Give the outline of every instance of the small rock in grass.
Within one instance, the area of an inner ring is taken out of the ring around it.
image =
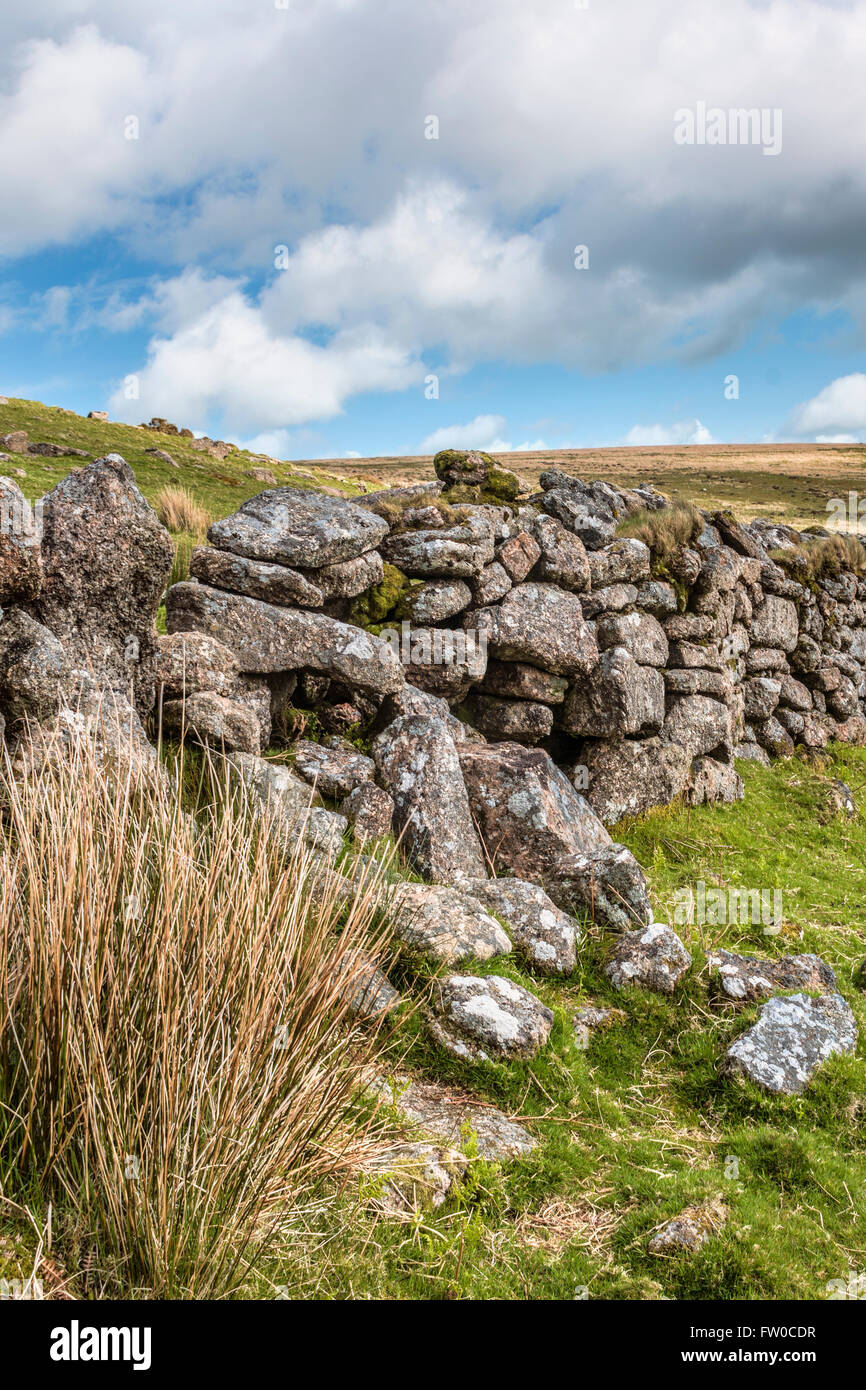
[[[433,1038],[457,1057],[477,1061],[533,1057],[548,1040],[554,1019],[553,1013],[529,991],[508,979],[492,976],[484,978],[467,975],[452,975],[438,982],[437,1013],[428,1019]]]
[[[654,923],[641,930],[628,932],[621,938],[605,972],[617,989],[622,989],[634,984],[664,994],[671,994],[691,967],[692,957],[676,933],[666,925]]]
[[[820,1065],[832,1055],[853,1053],[857,1043],[857,1026],[853,1013],[840,994],[832,994],[816,999],[804,994],[795,994],[784,998],[774,997],[762,1006],[758,1021],[730,1046],[726,1056],[726,1068],[729,1073],[741,1075],[766,1090],[776,1094],[802,1094]]]

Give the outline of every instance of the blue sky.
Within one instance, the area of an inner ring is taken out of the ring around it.
[[[639,1],[443,0],[416,8],[390,0],[203,0],[120,8],[106,0],[50,0],[34,15],[10,0],[0,36],[0,181],[5,193],[0,239],[0,392],[137,422],[156,415],[287,458],[425,452],[449,443],[498,448],[866,438],[866,177],[860,136],[865,124],[866,0]],[[716,112],[716,143],[675,139],[684,112]],[[732,112],[759,113],[739,125]]]

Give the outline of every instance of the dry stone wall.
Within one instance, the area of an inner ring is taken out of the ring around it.
[[[692,967],[691,956],[670,926],[654,922],[647,885],[635,858],[607,829],[625,816],[680,797],[694,804],[743,796],[735,761],[821,749],[829,739],[866,742],[866,566],[857,540],[810,542],[788,528],[670,506],[651,486],[623,489],[547,471],[536,494],[522,496],[519,479],[482,454],[448,451],[435,458],[437,479],[348,502],[288,486],[266,490],[214,525],[191,559],[190,577],[165,594],[167,633],[157,637],[155,618],[171,564],[172,545],[121,457],[111,455],[70,474],[32,511],[12,480],[0,480],[0,726],[21,776],[37,775],[57,750],[83,734],[111,764],[159,779],[161,766],[148,732],[157,727],[216,746],[252,801],[276,809],[274,832],[289,851],[300,837],[347,898],[367,868],[335,869],[350,826],[363,845],[393,833],[422,883],[403,883],[394,902],[394,929],[406,948],[447,967],[517,952],[535,972],[566,976],[574,971],[584,920],[617,934],[607,973],[614,985],[672,992]],[[432,1035],[459,1058],[525,1057],[546,1044],[554,1016],[532,993],[504,978],[459,973],[440,978],[429,1023]],[[729,1063],[770,1089],[801,1090],[826,1055],[853,1047],[850,1012],[839,995],[771,1000]],[[789,957],[778,979],[759,961],[730,956],[717,969],[758,999],[789,981],[833,990],[821,961]],[[393,1007],[397,991],[373,968],[358,1013]],[[274,742],[291,745],[291,763],[260,756]],[[810,1044],[791,1073],[789,1033]]]

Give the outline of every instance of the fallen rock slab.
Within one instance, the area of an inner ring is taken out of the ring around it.
[[[536,1148],[536,1141],[524,1127],[493,1106],[476,1103],[471,1098],[455,1094],[438,1083],[413,1081],[404,1089],[399,1089],[394,1097],[394,1104],[403,1117],[452,1147],[463,1147],[468,1129],[474,1138],[478,1156],[488,1161],[502,1161],[521,1157]]]
[[[452,964],[471,958],[483,961],[512,952],[511,941],[499,922],[472,895],[447,886],[405,883],[395,890],[391,906],[393,929],[396,936],[410,948],[445,964]]]
[[[840,994],[831,994],[816,999],[804,994],[795,994],[784,998],[774,997],[762,1006],[758,1020],[751,1028],[733,1043],[726,1054],[725,1067],[729,1073],[742,1076],[771,1093],[793,1095],[803,1093],[821,1065],[832,1055],[852,1054],[856,1047],[858,1032],[854,1014]]]
[[[553,901],[570,912],[583,912],[596,923],[611,931],[630,931],[651,922],[652,914],[646,882],[643,872],[631,852],[623,845],[610,843],[597,849],[563,856],[551,864],[545,876],[545,885]]]
[[[801,990],[825,993],[837,991],[837,979],[831,967],[814,954],[791,955],[773,960],[735,954],[723,949],[716,949],[707,953],[707,964],[715,987],[729,999],[741,1002],[752,1002],[786,990]]]
[[[540,882],[548,866],[566,854],[608,846],[611,838],[588,803],[545,752],[510,742],[488,745],[464,744],[457,749],[471,808],[490,859],[500,874],[511,874],[531,882]]]
[[[672,994],[676,986],[692,966],[692,957],[678,936],[666,925],[655,923],[640,930],[627,932],[620,940],[605,972],[616,988],[621,989],[635,985],[663,994]]]
[[[452,975],[438,982],[436,1012],[428,1021],[433,1038],[454,1055],[466,1060],[514,1059],[534,1056],[548,1040],[554,1019],[553,1013],[525,988],[507,979],[493,976],[485,978],[467,975]]]
[[[539,885],[514,878],[499,878],[466,884],[467,890],[482,903],[486,910],[505,922],[516,945],[531,965],[543,973],[559,975],[572,974],[576,964],[576,948],[581,936],[580,926],[576,920],[558,907]]]
[[[396,719],[376,738],[372,749],[381,784],[394,801],[394,825],[401,837],[401,846],[412,864],[426,878],[444,883],[487,876],[484,855],[472,818],[469,801],[455,742],[444,720],[424,715],[404,715]]]

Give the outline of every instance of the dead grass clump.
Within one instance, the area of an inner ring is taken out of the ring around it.
[[[674,557],[682,547],[690,545],[704,527],[704,520],[699,510],[689,502],[678,502],[673,505],[652,512],[643,511],[626,518],[617,528],[617,536],[637,538],[647,545],[657,559],[663,562]]]
[[[205,507],[199,503],[187,488],[166,486],[158,494],[155,501],[155,509],[162,524],[173,534],[186,534],[203,540],[211,521],[211,516]]]
[[[384,944],[381,881],[369,877],[349,899],[298,839],[287,862],[271,817],[256,810],[219,778],[214,804],[195,820],[181,808],[181,781],[145,784],[103,771],[85,745],[39,777],[15,780],[7,758],[0,768],[0,798],[6,815],[0,834],[0,1029],[5,1041],[0,1063],[0,1168],[7,1193],[17,1183],[72,1212],[83,1240],[99,1249],[101,1289],[144,1297],[220,1298],[239,1288],[329,1180],[353,1171],[371,1138],[369,1110],[359,1098],[370,1066],[382,1064],[376,1029],[355,1027],[350,1003]]]

